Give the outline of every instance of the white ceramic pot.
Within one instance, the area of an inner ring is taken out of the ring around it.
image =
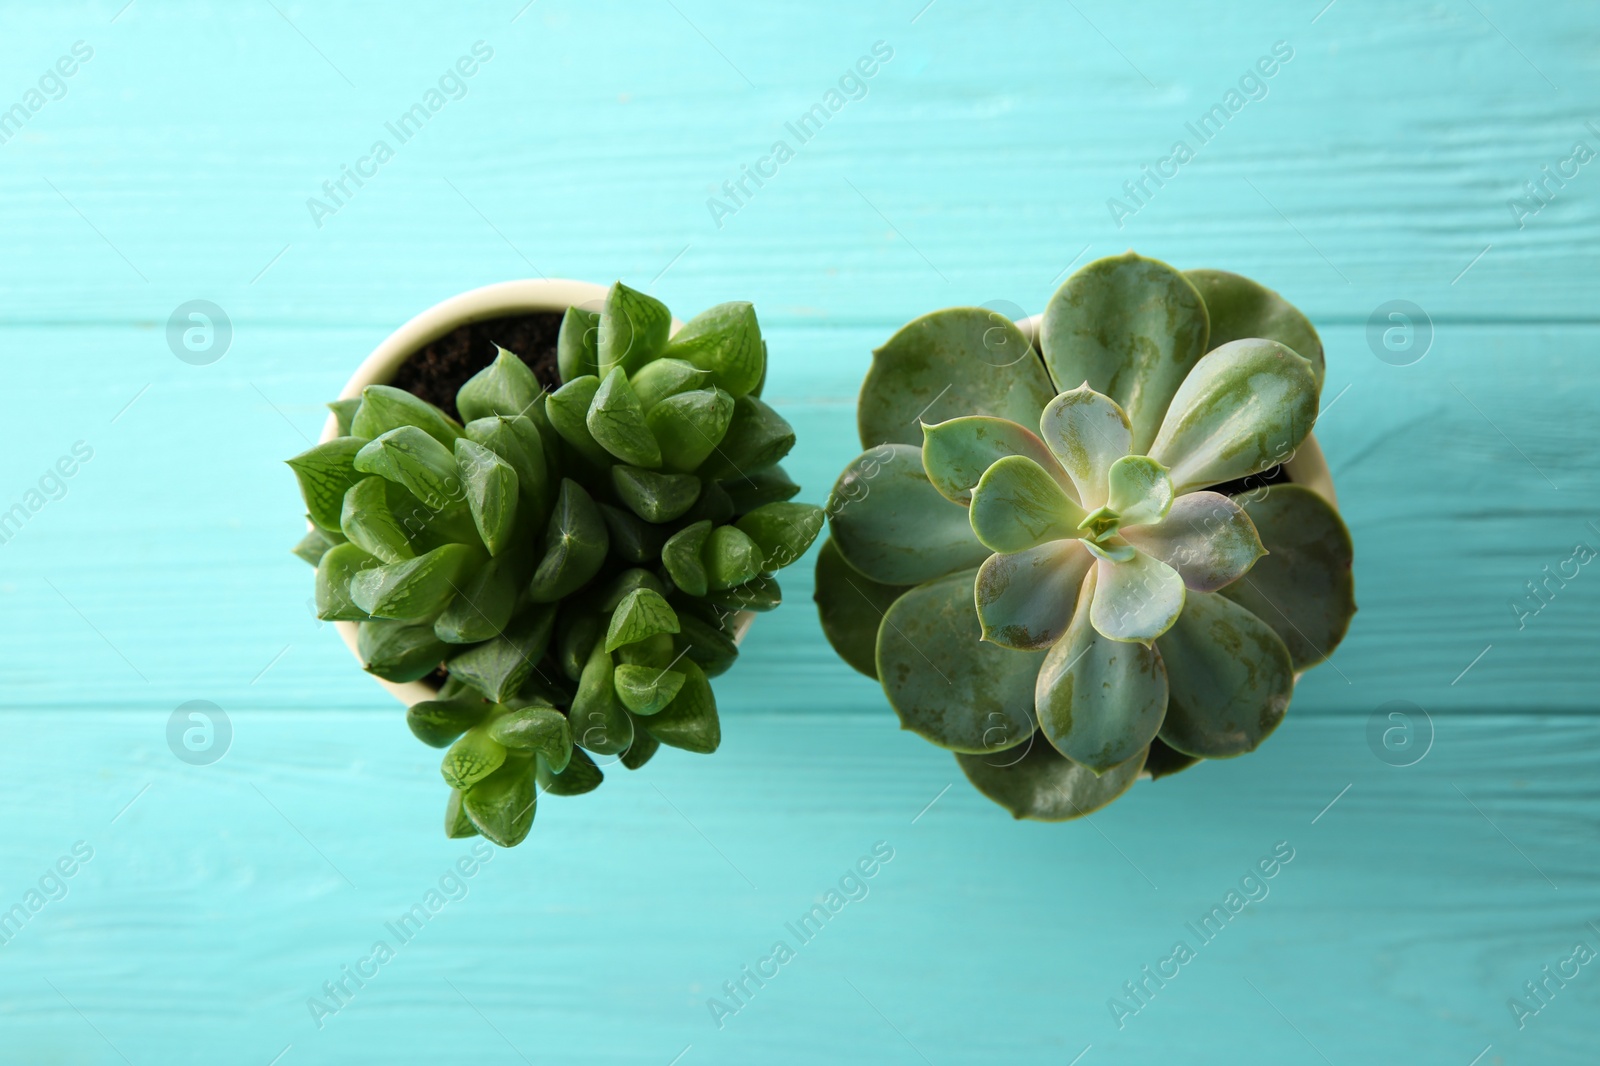
[[[1314,434],[1308,434],[1301,446],[1284,466],[1292,482],[1303,486],[1321,495],[1337,512],[1338,506],[1330,470]],[[1017,325],[1031,343],[1036,343],[1043,314],[1038,314],[1018,321]]]
[[[609,287],[589,282],[560,279],[527,279],[492,284],[454,296],[422,312],[395,330],[363,361],[341,390],[339,399],[359,398],[365,386],[390,382],[402,364],[423,347],[459,327],[486,320],[545,311],[563,312],[573,305],[601,306]],[[436,697],[436,689],[422,681],[396,683],[373,677],[380,685],[406,706]],[[334,623],[342,639],[359,661],[357,623],[340,621]],[[320,438],[324,442],[338,435],[337,419],[330,415]],[[743,637],[749,618],[741,620],[737,639]],[[683,325],[674,317],[671,328],[674,333]]]

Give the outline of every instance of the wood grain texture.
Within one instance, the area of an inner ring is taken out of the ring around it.
[[[7,376],[0,510],[11,507],[79,440],[94,454],[1,548],[0,789],[13,826],[0,844],[0,913],[81,839],[96,855],[0,953],[1,1058],[21,1062],[682,1062],[1226,1062],[1589,1063],[1600,976],[1586,968],[1520,1031],[1506,1003],[1581,940],[1598,949],[1596,575],[1547,581],[1579,543],[1600,547],[1600,318],[1593,307],[1600,171],[1588,163],[1518,217],[1511,204],[1583,144],[1600,150],[1600,20],[1584,2],[1113,4],[598,2],[497,0],[440,7],[102,1],[5,7],[0,45],[0,115],[80,40],[94,53],[0,150],[0,354]],[[669,752],[589,798],[548,802],[530,842],[492,862],[321,1031],[306,1004],[469,849],[441,838],[437,763],[309,610],[310,572],[286,550],[298,535],[294,481],[280,460],[308,445],[348,371],[397,324],[440,299],[486,282],[543,274],[648,287],[683,315],[727,299],[755,300],[774,356],[767,394],[801,434],[791,470],[816,502],[854,452],[853,402],[871,350],[913,315],[960,303],[1038,312],[1072,264],[1132,247],[1180,266],[1234,269],[1276,288],[1312,316],[1329,352],[1321,439],[1356,543],[1359,616],[1335,659],[1306,676],[1281,733],[1254,756],[1143,786],[1086,825],[1020,825],[966,787],[949,756],[896,729],[878,690],[831,655],[811,611],[809,559],[787,572],[785,609],[760,619],[737,669],[717,681],[727,739],[714,759]],[[896,858],[720,1031],[706,1006],[880,839]],[[1270,888],[1119,1030],[1107,1005],[1282,840],[1296,851]],[[164,740],[173,707],[211,699],[233,715],[235,746],[213,767],[179,763]],[[1432,711],[1435,747],[1416,767],[1388,767],[1367,747],[1370,716],[1396,698]],[[223,306],[234,335],[220,362],[190,366],[167,347],[168,317],[193,298]],[[1368,319],[1401,298],[1421,306],[1431,346],[1418,363],[1392,366],[1369,346]],[[494,56],[404,145],[384,131],[480,39]],[[805,144],[786,129],[881,40],[894,56]],[[1187,130],[1281,40],[1294,54],[1206,143]],[[387,135],[395,156],[318,227],[306,202]],[[796,154],[719,225],[706,203],[781,137]],[[1182,138],[1195,155],[1118,226],[1106,204]]]

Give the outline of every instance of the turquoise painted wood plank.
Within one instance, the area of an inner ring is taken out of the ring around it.
[[[7,907],[80,839],[94,856],[0,951],[0,996],[11,1061],[121,1062],[191,1063],[283,1061],[671,1062],[698,1063],[858,1061],[1063,1063],[1126,1062],[1176,1056],[1187,1062],[1393,1062],[1460,1066],[1493,1044],[1483,1063],[1587,1063],[1600,984],[1585,967],[1519,1030],[1506,1002],[1584,943],[1597,948],[1595,835],[1600,797],[1572,757],[1600,742],[1593,719],[1438,717],[1434,747],[1418,765],[1397,770],[1372,756],[1360,721],[1294,718],[1256,756],[1136,789],[1087,825],[1014,823],[957,778],[953,760],[874,716],[820,713],[743,721],[713,760],[672,752],[580,799],[544,801],[529,843],[444,886],[451,897],[403,943],[389,928],[471,848],[436,833],[443,791],[430,753],[407,735],[398,717],[280,708],[235,715],[233,749],[210,767],[179,764],[160,743],[161,713],[77,713],[71,750],[27,713],[9,712],[0,794],[11,809],[35,809],[0,844]],[[805,943],[790,930],[877,841],[894,852]],[[318,1028],[307,1004],[381,940],[396,952]],[[1181,942],[1195,955],[1119,1028],[1108,1003]],[[719,1030],[706,1001],[743,978],[752,995]],[[1233,891],[1259,898],[1201,936],[1190,929]],[[761,988],[744,977],[783,939],[795,953]],[[1273,878],[1241,882],[1279,843],[1294,856]]]

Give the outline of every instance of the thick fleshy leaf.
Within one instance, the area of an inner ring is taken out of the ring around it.
[[[614,457],[647,469],[661,466],[661,454],[658,442],[646,424],[643,408],[622,370],[618,368],[611,371],[603,380],[592,401],[586,416],[586,425],[594,439]]]
[[[752,304],[743,302],[732,302],[713,306],[692,319],[672,337],[665,350],[664,357],[683,360],[711,373],[716,386],[736,397],[750,392],[761,382],[765,369],[765,352],[757,319]]]
[[[792,426],[772,408],[752,394],[734,398],[733,410],[725,433],[697,472],[707,479],[747,477],[781,460],[793,447],[796,439]],[[712,426],[707,426],[707,435],[711,433]]]
[[[469,422],[464,429],[466,439],[485,448],[509,464],[516,474],[518,491],[523,505],[531,508],[531,514],[536,521],[543,521],[553,501],[554,487],[549,478],[549,466],[545,456],[543,438],[532,420],[524,416],[494,416]]]
[[[1016,650],[1038,651],[1048,649],[1067,631],[1086,575],[1095,559],[1079,540],[1057,540],[1020,553],[992,555],[979,569],[975,590],[976,608],[985,640]]]
[[[1282,721],[1295,685],[1289,651],[1273,630],[1249,611],[1220,594],[1191,592],[1179,621],[1156,643],[1167,672],[1170,690],[1168,712],[1159,736],[1166,744],[1180,752],[1206,758],[1232,757],[1254,750]]]
[[[677,587],[694,596],[704,596],[708,590],[708,579],[701,552],[713,526],[709,520],[691,524],[670,537],[660,550],[663,566]]]
[[[1135,549],[1127,560],[1115,561],[1102,557],[1096,563],[1097,578],[1091,610],[1092,627],[1111,640],[1149,644],[1172,626],[1185,606],[1185,588],[1182,577],[1172,567]]]
[[[637,564],[651,562],[659,557],[666,535],[666,529],[646,522],[630,511],[601,503],[599,507],[608,531],[611,550],[619,557],[628,562]]]
[[[1058,385],[1065,390],[1083,383],[1116,401],[1127,414],[1132,432],[1131,453],[1146,453],[1179,386],[1207,350],[1208,322],[1206,307],[1195,287],[1179,272],[1164,263],[1129,253],[1090,263],[1071,276],[1048,302],[1041,326],[1041,345],[1045,363]]]
[[[1317,416],[1318,392],[1309,362],[1275,340],[1241,340],[1219,347],[1206,356],[1179,388],[1149,454],[1169,469],[1175,492],[1182,493],[1256,473],[1288,460],[1305,438]]]
[[[544,756],[554,770],[564,769],[570,759],[573,743],[569,719],[553,707],[536,705],[518,709],[496,717],[488,723],[487,733],[490,738],[506,748],[534,752]]]
[[[1324,353],[1321,340],[1308,318],[1276,292],[1242,276],[1223,271],[1202,269],[1185,271],[1185,275],[1201,294],[1206,304],[1210,322],[1209,346],[1213,349],[1235,340],[1253,338],[1275,339],[1311,362],[1319,391],[1324,380]]]
[[[429,625],[392,621],[375,620],[361,622],[358,627],[358,653],[367,671],[386,680],[401,683],[418,680],[433,672],[453,649],[437,639]]]
[[[1076,539],[1085,514],[1043,466],[1028,457],[1013,454],[997,460],[984,474],[973,491],[969,514],[971,527],[978,540],[992,551],[1003,553],[1021,552],[1052,540]]]
[[[1038,675],[1034,701],[1041,731],[1060,753],[1100,775],[1143,753],[1157,735],[1168,704],[1168,682],[1160,657],[1152,647],[1105,638],[1090,621],[1093,586],[1096,576],[1087,579],[1066,634],[1050,649]]]
[[[439,699],[419,702],[408,707],[406,722],[412,734],[429,746],[439,748],[447,747],[469,729],[485,719],[494,706],[480,699]]]
[[[921,420],[941,421],[957,415],[988,415],[1028,426],[1036,423],[1039,412],[1056,392],[1038,357],[1016,325],[1000,313],[980,308],[954,308],[923,315],[903,327],[873,354],[873,363],[861,388],[857,409],[858,429],[863,448],[884,444],[922,444]]]
[[[415,427],[427,433],[447,449],[462,432],[461,425],[437,407],[402,389],[382,384],[365,386],[362,393],[362,402],[351,421],[352,436],[372,440],[400,427]]]
[[[664,468],[684,473],[695,471],[715,452],[729,429],[735,407],[735,400],[720,388],[685,392],[669,397],[650,409],[646,417],[646,424],[659,443]]]
[[[630,288],[619,281],[613,284],[606,297],[601,317],[597,343],[598,373],[603,379],[617,368],[631,373],[662,354],[671,328],[671,313],[664,304],[646,294]]]
[[[351,428],[354,416],[363,401],[358,397],[332,401],[326,405],[333,414],[335,419],[338,436],[351,436]]]
[[[633,741],[628,750],[621,754],[620,760],[624,766],[631,770],[637,770],[647,763],[661,747],[661,743],[644,729],[636,729]]]
[[[291,550],[291,552],[314,567],[318,565],[324,554],[335,545],[344,542],[340,535],[329,536],[329,532],[314,526]]]
[[[562,382],[566,383],[587,375],[598,376],[598,341],[600,317],[599,311],[572,306],[564,314],[558,335],[557,352],[558,370]]]
[[[678,671],[624,663],[615,668],[614,681],[618,697],[632,714],[646,716],[656,714],[675,698],[685,682],[685,675]]]
[[[597,377],[585,375],[571,380],[546,397],[544,407],[548,422],[556,433],[585,459],[602,470],[615,461],[610,453],[596,441],[588,426],[587,418],[592,403],[600,387],[600,381]]]
[[[536,759],[538,786],[541,794],[561,796],[574,796],[592,791],[603,782],[604,775],[588,754],[580,748],[574,748],[568,766],[559,773],[554,772],[543,757]]]
[[[485,838],[502,847],[513,847],[527,837],[535,816],[537,796],[533,760],[521,757],[508,759],[498,770],[463,794],[462,807],[474,825]]]
[[[502,632],[512,615],[524,582],[527,563],[514,554],[494,559],[456,582],[457,594],[434,622],[434,632],[443,641],[454,644],[469,644],[492,638]]]
[[[448,669],[452,676],[469,685],[485,698],[502,703],[516,696],[530,676],[534,673],[550,642],[555,616],[554,607],[533,607],[511,623],[501,635],[460,652],[449,660]]]
[[[1108,472],[1109,493],[1106,505],[1118,515],[1120,525],[1124,527],[1160,522],[1167,514],[1173,503],[1174,495],[1171,482],[1165,469],[1154,460],[1146,456],[1127,455],[1114,462]]]
[[[511,545],[516,520],[519,495],[518,475],[512,466],[492,451],[465,438],[456,440],[454,448],[460,480],[479,537],[492,555],[498,555]]]
[[[1236,501],[1214,492],[1202,491],[1179,496],[1164,519],[1157,524],[1124,528],[1120,533],[1132,546],[1177,570],[1188,589],[1213,593],[1246,573],[1266,553],[1253,523]]]
[[[373,474],[358,482],[346,492],[340,518],[340,529],[348,540],[386,563],[395,563],[415,556],[416,552],[400,522],[389,506],[389,496],[393,490],[405,491],[386,479]]]
[[[367,442],[361,438],[346,436],[324,442],[288,460],[297,478],[311,521],[322,529],[336,532],[340,531],[343,500],[347,491],[366,476],[355,467],[354,461]]]
[[[451,788],[466,790],[485,778],[504,762],[507,754],[503,746],[489,738],[485,729],[474,727],[454,743],[444,757],[441,766],[442,775]]]
[[[985,755],[957,754],[956,761],[970,782],[983,794],[1012,813],[1015,818],[1054,822],[1074,819],[1100,810],[1124,793],[1138,779],[1145,757],[1142,751],[1120,766],[1097,777],[1094,772],[1061,756],[1042,735],[1035,735],[1010,750]]]
[[[532,371],[519,356],[503,348],[498,348],[496,359],[462,385],[456,396],[457,408],[464,420],[469,421],[494,416],[521,417],[534,406],[542,390]]]
[[[1297,672],[1324,661],[1342,641],[1356,610],[1351,569],[1353,552],[1349,533],[1337,512],[1319,495],[1303,486],[1289,484],[1273,486],[1243,505],[1268,552],[1249,572],[1221,593],[1242,606],[1274,630],[1287,647]]]
[[[693,475],[664,473],[622,464],[612,467],[612,481],[618,497],[633,513],[648,522],[658,524],[669,522],[685,514],[698,498],[701,491],[701,481]]]
[[[772,575],[759,575],[744,583],[726,589],[710,591],[705,599],[707,603],[723,607],[733,612],[746,611],[760,613],[774,610],[782,604],[781,586]]]
[[[746,513],[768,503],[787,501],[800,492],[800,486],[791,479],[781,466],[775,465],[745,477],[732,478],[721,483],[722,488],[727,492],[737,513]]]
[[[430,510],[440,512],[465,512],[466,506],[461,494],[454,455],[451,449],[417,427],[404,426],[389,431],[365,444],[353,458],[353,467],[364,474],[375,474],[400,485],[409,491]]]
[[[445,816],[445,827],[447,839],[465,839],[480,835],[468,816],[463,805],[463,795],[461,791],[453,789],[450,793]]]
[[[640,725],[661,743],[696,753],[710,754],[720,746],[720,723],[712,687],[705,674],[695,662],[685,657],[676,667],[684,676],[684,681],[677,695],[665,709],[640,721]]]
[[[351,593],[351,582],[362,572],[382,565],[380,560],[353,543],[344,543],[330,548],[319,559],[315,580],[314,599],[318,618],[325,621],[360,621],[370,616],[355,603]]]
[[[548,522],[543,556],[529,586],[530,597],[536,602],[549,603],[558,601],[578,589],[595,575],[605,560],[609,539],[605,523],[597,506],[581,485],[570,479],[563,479],[556,505]]]
[[[904,443],[871,448],[849,464],[838,479],[827,507],[832,535],[841,553],[852,567],[877,581],[893,585],[913,585],[980,564],[991,552],[974,535],[967,510],[947,500],[933,487],[923,469],[920,449]]]
[[[967,752],[990,752],[1009,748],[1034,732],[1033,691],[1043,653],[1014,651],[985,641],[973,606],[976,570],[968,570],[919,586],[897,599],[887,612],[878,633],[876,660],[878,674],[890,703],[904,727],[949,750]]]
[[[850,666],[866,676],[877,679],[876,650],[878,631],[884,615],[895,601],[909,590],[909,586],[884,585],[851,568],[830,537],[820,549],[816,565],[814,599],[817,605],[823,632],[836,653]]]
[[[1077,501],[1076,489],[1039,437],[1026,427],[1004,419],[985,416],[963,416],[933,425],[923,424],[922,460],[930,481],[946,499],[965,505],[970,503],[972,490],[993,463],[1004,456],[1021,455],[1032,459],[1049,472],[1067,494]]]
[[[629,377],[630,383],[647,413],[666,398],[693,390],[706,390],[711,383],[710,373],[680,359],[661,358],[647,364]]]
[[[700,665],[709,678],[718,676],[731,667],[738,655],[738,647],[732,636],[723,627],[686,610],[679,612],[680,633],[674,638],[675,654],[681,652]]]
[[[765,570],[762,552],[756,541],[735,526],[717,526],[709,534],[701,553],[707,576],[708,590],[716,592],[744,585]]]
[[[1115,401],[1085,385],[1061,393],[1044,408],[1039,421],[1042,440],[1076,487],[1076,497],[1088,511],[1105,506],[1108,496],[1108,471],[1112,464],[1128,454],[1132,439],[1128,416]]]
[[[676,613],[659,593],[649,588],[637,588],[625,596],[613,611],[602,650],[609,653],[625,645],[645,640],[655,635],[678,633],[679,625]]]
[[[823,511],[812,504],[783,502],[767,504],[742,516],[734,525],[755,542],[762,554],[762,571],[773,572],[782,569],[800,558],[813,542],[825,523]]]
[[[483,549],[468,545],[448,544],[417,557],[367,569],[355,575],[350,584],[351,597],[356,605],[373,617],[400,620],[431,619],[444,609],[457,594],[465,572],[484,562]]]

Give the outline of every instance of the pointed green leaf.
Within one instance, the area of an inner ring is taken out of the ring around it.
[[[715,306],[694,317],[670,339],[664,357],[682,360],[712,373],[715,385],[734,396],[741,396],[755,389],[762,379],[765,369],[765,352],[756,315],[751,303],[733,302]]]
[[[558,774],[551,770],[543,758],[537,759],[537,778],[540,791],[546,794],[560,796],[572,796],[587,793],[600,786],[604,775],[585,751],[575,747],[572,752],[571,760],[565,769]]]
[[[605,626],[601,617],[592,613],[565,614],[561,621],[561,630],[558,641],[557,656],[563,671],[572,681],[580,680],[582,670],[594,647],[603,635]]]
[[[360,397],[332,401],[326,405],[335,417],[337,432],[338,436],[350,436],[352,422],[355,414],[362,402]]]
[[[1033,693],[1042,653],[1013,651],[981,640],[981,629],[974,607],[974,569],[916,587],[893,602],[877,635],[876,668],[889,701],[904,727],[949,750],[986,753],[1011,747],[1034,732]]]
[[[402,683],[419,680],[433,672],[453,649],[438,640],[428,624],[415,625],[406,622],[373,620],[361,622],[358,627],[358,653],[367,671],[388,681]]]
[[[698,663],[709,677],[718,676],[729,668],[738,656],[738,648],[732,637],[715,625],[687,612],[679,612],[680,632],[674,640],[674,655],[681,651],[690,659]]]
[[[608,613],[613,611],[633,592],[643,587],[665,598],[669,590],[664,580],[652,571],[636,567],[622,571],[603,587],[596,602],[598,610]]]
[[[1092,625],[1097,631],[1114,641],[1136,642],[1147,646],[1174,624],[1185,604],[1185,588],[1182,577],[1171,566],[1134,549],[1125,560],[1099,559],[1096,564],[1097,579],[1091,610]]]
[[[675,698],[685,681],[685,675],[679,671],[625,664],[615,667],[614,680],[618,696],[632,714],[647,716],[657,713]]]
[[[474,837],[479,835],[477,828],[472,823],[463,806],[463,795],[459,789],[450,791],[445,818],[446,837],[450,839],[462,839]]]
[[[725,433],[697,472],[709,479],[747,477],[781,460],[795,445],[795,433],[789,423],[773,409],[753,396],[748,395],[735,398],[732,415]]]
[[[627,751],[622,754],[621,761],[630,771],[639,769],[648,762],[660,748],[660,743],[644,729],[636,729],[633,742]]]
[[[1110,466],[1129,452],[1132,438],[1128,416],[1115,401],[1084,386],[1060,394],[1044,409],[1040,421],[1042,439],[1077,488],[1077,497],[1088,511],[1104,506],[1108,497],[1108,474]]]
[[[361,572],[382,565],[378,559],[354,544],[347,543],[334,546],[326,551],[318,562],[315,583],[315,604],[318,618],[325,621],[362,621],[370,616],[356,604],[351,593],[351,582]]]
[[[707,594],[706,603],[737,612],[746,611],[760,613],[775,610],[782,604],[781,586],[772,575],[760,575],[742,584],[721,590],[714,589]]]
[[[535,752],[545,757],[552,769],[558,772],[566,767],[570,759],[573,746],[570,724],[566,716],[550,706],[529,706],[498,716],[488,723],[487,736],[507,749]]]
[[[465,510],[453,453],[449,448],[415,426],[404,426],[389,431],[365,444],[356,454],[353,461],[354,468],[364,474],[376,474],[403,486],[432,511]]]
[[[634,724],[616,693],[613,662],[606,648],[597,643],[585,665],[569,714],[575,744],[597,754],[612,755],[627,750],[634,736]]]
[[[533,762],[525,758],[507,759],[499,769],[464,793],[463,807],[473,824],[485,838],[502,847],[513,847],[526,838],[535,816],[537,795]]]
[[[1085,577],[1095,559],[1079,540],[1056,540],[1019,553],[992,555],[979,569],[975,590],[976,610],[982,627],[983,639],[1014,650],[1035,651],[1050,648],[1068,629]]]
[[[740,477],[721,482],[733,503],[735,512],[743,514],[769,503],[787,501],[800,492],[800,486],[794,482],[780,466],[775,465],[746,477]]]
[[[447,784],[454,788],[466,790],[489,775],[506,760],[506,749],[488,737],[486,731],[474,727],[453,744],[442,761],[441,771]]]
[[[531,369],[519,356],[503,348],[497,348],[497,355],[494,361],[463,384],[456,395],[456,406],[463,419],[468,421],[494,416],[521,416],[535,404],[542,390]]]
[[[517,695],[531,675],[535,673],[550,641],[555,615],[554,608],[541,606],[532,609],[509,624],[503,634],[455,654],[446,665],[450,674],[471,686],[481,695],[497,703],[503,703]],[[448,653],[458,652],[457,648],[450,648]]]
[[[660,556],[667,533],[662,527],[646,522],[630,511],[600,503],[599,507],[608,533],[611,550],[624,561],[637,564],[652,562]]]
[[[658,442],[646,423],[643,407],[620,367],[607,374],[596,392],[586,415],[586,425],[594,439],[609,453],[622,461],[646,468],[655,468],[661,466],[661,452]]]
[[[452,644],[470,644],[489,639],[503,631],[514,611],[522,583],[519,575],[524,572],[522,560],[503,556],[487,563],[457,582],[458,593],[434,622],[434,630],[439,639]]]
[[[827,508],[831,532],[841,553],[853,568],[886,585],[915,585],[979,563],[991,553],[972,531],[967,510],[949,501],[934,488],[923,469],[920,450],[906,444],[890,444],[865,452],[846,467],[833,489]]]
[[[755,540],[734,526],[717,526],[709,534],[701,554],[705,568],[709,590],[715,592],[743,585],[767,569],[761,549]]]
[[[424,743],[437,748],[447,747],[465,732],[485,719],[494,706],[479,699],[439,699],[419,702],[408,707],[406,722],[412,734]]]
[[[1114,462],[1108,472],[1109,492],[1107,506],[1119,516],[1121,526],[1126,527],[1160,522],[1172,507],[1174,496],[1172,484],[1166,470],[1157,462],[1147,456],[1127,455]]]
[[[660,594],[649,588],[639,588],[627,594],[613,611],[602,650],[608,653],[624,645],[644,640],[656,634],[679,632],[677,615]]]
[[[969,514],[970,524],[978,540],[993,551],[1004,553],[1021,552],[1052,540],[1077,539],[1084,512],[1040,464],[1025,456],[1011,455],[997,460],[984,474],[973,491]]]
[[[454,450],[459,478],[479,537],[492,555],[499,555],[510,545],[516,519],[519,488],[517,474],[513,467],[488,448],[463,438],[456,441]]]
[[[714,752],[720,744],[720,724],[715,700],[709,680],[697,664],[686,657],[676,667],[685,678],[676,696],[666,708],[640,722],[644,730],[661,743],[692,752],[706,754]]]
[[[599,378],[590,376],[582,376],[569,381],[546,398],[544,405],[548,422],[560,437],[583,457],[602,470],[614,461],[610,453],[596,441],[588,426],[587,418],[592,402],[600,387]]]
[[[1148,646],[1105,638],[1090,621],[1093,586],[1086,584],[1065,634],[1048,652],[1038,676],[1034,698],[1041,731],[1061,754],[1101,775],[1143,753],[1159,731],[1168,703],[1168,681],[1159,655]]]
[[[548,466],[544,452],[543,440],[535,424],[526,417],[493,416],[469,422],[464,429],[467,440],[488,450],[510,465],[516,475],[520,500],[532,509],[532,514],[542,522],[553,500],[554,490],[548,476]]]
[[[598,373],[602,378],[619,368],[630,374],[659,356],[666,345],[671,324],[671,313],[663,303],[643,293],[625,286],[619,280],[608,292],[600,319],[598,339]]]
[[[1312,365],[1319,393],[1324,379],[1324,350],[1316,330],[1305,316],[1277,293],[1245,277],[1219,270],[1191,270],[1183,272],[1200,293],[1206,305],[1210,321],[1209,347],[1214,349],[1234,340],[1260,338],[1278,341],[1308,360]]]
[[[444,609],[460,590],[466,570],[481,564],[483,557],[481,549],[466,545],[449,544],[414,558],[363,570],[352,579],[350,589],[354,603],[373,617],[400,620],[431,619]]]
[[[339,531],[344,494],[365,476],[353,463],[367,442],[355,437],[339,437],[318,445],[286,461],[294,471],[312,523],[326,530]]]
[[[709,589],[706,568],[702,558],[702,551],[713,524],[707,520],[691,524],[669,538],[662,547],[661,554],[662,563],[676,586],[694,596],[704,596]]]
[[[447,449],[461,433],[461,425],[437,407],[401,389],[386,385],[370,385],[363,388],[361,404],[352,419],[351,430],[353,436],[373,440],[400,427],[414,427],[426,433]]]
[[[1004,419],[982,416],[964,416],[933,425],[923,424],[924,440],[922,446],[923,465],[931,483],[945,498],[964,505],[970,504],[972,490],[989,467],[1000,458],[1013,455],[1027,456],[1047,470],[1069,496],[1077,500],[1076,489],[1042,441],[1027,428]]]
[[[1183,275],[1166,264],[1129,253],[1092,262],[1072,275],[1048,302],[1041,326],[1041,344],[1046,364],[1059,387],[1072,389],[1082,383],[1114,400],[1126,412],[1131,425],[1133,454],[1147,453],[1175,393],[1196,362],[1207,352],[1208,314],[1198,291]],[[1099,506],[1085,499],[1086,507]]]
[[[1271,340],[1244,340],[1229,343],[1209,353],[1181,385],[1149,454],[1169,469],[1175,491],[1179,493],[1248,476],[1288,460],[1304,440],[1317,416],[1318,394],[1310,364],[1287,347]]]
[[[574,306],[568,308],[563,317],[558,336],[557,353],[559,375],[565,384],[583,376],[598,375],[598,357],[597,348],[601,313]]]
[[[1294,686],[1293,667],[1286,647],[1271,628],[1246,609],[1218,594],[1191,592],[1180,620],[1156,643],[1168,675],[1170,694],[1168,712],[1160,734],[1164,742],[1181,753],[1208,758],[1225,758],[1252,751],[1277,727],[1286,712]]]
[[[736,527],[752,539],[760,550],[763,571],[774,572],[794,563],[807,551],[825,524],[823,511],[814,505],[802,503],[771,503],[747,513],[735,523]]]
[[[1213,593],[1243,576],[1265,553],[1255,527],[1244,510],[1235,501],[1218,493],[1201,491],[1178,497],[1167,516],[1158,524],[1123,529],[1122,536],[1136,548],[1176,569],[1190,590]]]
[[[724,440],[732,423],[736,402],[730,394],[719,389],[704,389],[679,393],[665,399],[650,409],[646,417],[647,426],[659,445],[664,466],[671,470],[689,473],[701,467]]]
[[[698,498],[701,490],[701,481],[693,475],[664,473],[618,464],[612,468],[612,482],[619,498],[635,514],[651,523],[666,523],[684,515]]]
[[[387,563],[396,563],[415,556],[415,550],[389,505],[390,490],[399,486],[379,476],[369,476],[353,485],[346,493],[341,513],[340,528],[347,540]]]
[[[556,505],[546,528],[544,554],[530,584],[529,592],[534,602],[547,603],[559,601],[589,581],[604,562],[609,543],[606,526],[599,510],[587,492],[575,480],[563,479]]]
[[[345,541],[334,539],[319,528],[314,527],[291,549],[294,554],[314,567],[318,565],[323,555],[332,547]]]
[[[1353,551],[1349,532],[1335,510],[1320,496],[1301,485],[1274,485],[1243,505],[1269,554],[1259,560],[1241,579],[1223,589],[1222,594],[1245,608],[1274,630],[1289,650],[1295,670],[1304,670],[1325,660],[1344,638],[1356,609],[1352,572]]]
[[[883,585],[858,572],[846,562],[833,540],[829,537],[820,549],[816,564],[814,596],[824,634],[836,653],[851,667],[870,678],[877,679],[876,650],[878,631],[885,613],[898,598],[909,590],[909,586]]]
[[[630,376],[629,382],[647,413],[664,399],[692,390],[710,391],[711,379],[710,373],[680,359],[663,357],[647,364]]]
[[[1123,794],[1138,778],[1145,757],[1142,751],[1117,768],[1100,775],[1061,756],[1042,736],[1036,736],[1008,751],[986,755],[957,754],[956,759],[964,774],[980,792],[1012,813],[1015,818],[1052,822],[1071,820],[1102,809]]]
[[[1000,313],[980,308],[953,308],[925,315],[910,322],[873,353],[873,363],[862,386],[857,409],[859,435],[864,449],[884,443],[922,445],[921,420],[941,421],[959,415],[982,415],[1004,419],[1026,426],[1036,425],[1039,413],[1056,392],[1040,360],[1016,325]]]

